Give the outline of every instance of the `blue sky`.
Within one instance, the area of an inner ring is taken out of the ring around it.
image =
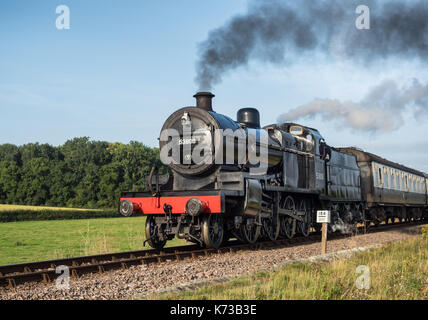
[[[194,104],[193,94],[198,90],[194,81],[198,44],[206,39],[209,31],[222,25],[236,14],[245,13],[247,6],[247,0],[165,0],[161,1],[51,0],[38,1],[2,0],[0,6],[0,143],[22,144],[35,141],[58,145],[73,137],[86,136],[99,140],[128,142],[133,139],[155,147],[163,121],[177,108]],[[386,79],[405,82],[415,77],[425,83],[428,79],[428,72],[416,61],[399,60],[383,62],[374,66],[355,65],[348,61],[315,56],[303,57],[291,66],[276,66],[255,62],[229,73],[213,91],[216,95],[214,102],[215,110],[235,118],[236,112],[240,107],[253,106],[260,110],[263,124],[274,123],[280,114],[316,98],[325,98],[358,101],[374,86]],[[328,143],[334,146],[357,146],[393,160],[428,172],[428,144],[426,119],[415,120],[410,115],[406,117],[406,125],[391,134],[383,135],[354,131],[341,127],[336,122],[324,122],[320,119],[305,120],[304,124],[318,128]],[[70,8],[71,30],[56,30],[56,6],[66,4]]]

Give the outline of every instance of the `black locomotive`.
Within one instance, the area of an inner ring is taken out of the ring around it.
[[[427,193],[428,175],[386,160],[355,148],[335,148],[328,146],[318,130],[293,123],[281,123],[261,127],[259,113],[254,107],[238,110],[236,121],[224,115],[216,113],[212,108],[212,99],[214,95],[208,92],[200,92],[194,96],[197,102],[196,107],[185,107],[173,113],[166,121],[162,129],[160,139],[161,157],[168,159],[172,174],[158,175],[154,167],[148,179],[149,190],[142,192],[124,192],[120,200],[119,211],[123,216],[146,215],[146,235],[149,245],[159,249],[176,236],[207,247],[219,247],[231,237],[250,243],[263,239],[275,240],[282,237],[291,238],[297,234],[308,236],[312,228],[318,229],[318,225],[314,223],[317,210],[330,210],[333,217],[328,230],[347,232],[352,230],[358,223],[373,224],[399,219],[407,221],[427,219]]]

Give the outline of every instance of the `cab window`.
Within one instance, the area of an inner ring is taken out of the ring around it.
[[[303,134],[303,128],[300,126],[291,126],[289,130],[290,134],[294,135],[295,136],[299,136]]]

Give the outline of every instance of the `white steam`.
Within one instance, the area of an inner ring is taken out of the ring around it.
[[[386,133],[396,130],[403,125],[403,115],[407,112],[412,112],[417,119],[424,114],[428,114],[428,85],[423,85],[415,78],[410,85],[405,87],[400,88],[397,83],[391,80],[385,81],[370,90],[370,92],[359,102],[346,101],[342,102],[337,100],[329,99],[314,99],[313,101],[293,109],[288,112],[281,115],[277,118],[279,123],[311,118],[318,116],[325,121],[337,120],[344,126],[356,130],[364,130],[374,132],[378,131]]]

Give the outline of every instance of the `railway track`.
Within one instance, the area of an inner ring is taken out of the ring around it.
[[[28,282],[41,282],[48,283],[54,281],[60,274],[55,271],[58,266],[68,266],[71,278],[77,278],[84,274],[93,273],[102,273],[107,271],[121,268],[126,269],[133,265],[143,265],[171,260],[179,260],[183,259],[244,250],[255,250],[297,245],[305,243],[312,243],[319,242],[321,235],[313,231],[308,237],[299,237],[274,241],[265,241],[252,244],[242,244],[235,240],[227,242],[227,245],[218,249],[202,248],[196,245],[189,245],[165,248],[160,251],[154,249],[95,255],[53,260],[8,265],[0,266],[0,287],[9,288],[14,288],[18,285]],[[356,233],[381,232],[402,227],[420,225],[425,224],[422,222],[415,222],[411,224],[407,223],[397,223],[386,225],[381,225],[367,229],[363,227],[359,227]],[[345,234],[335,233],[329,235],[329,239],[335,239],[349,237],[353,235]]]

